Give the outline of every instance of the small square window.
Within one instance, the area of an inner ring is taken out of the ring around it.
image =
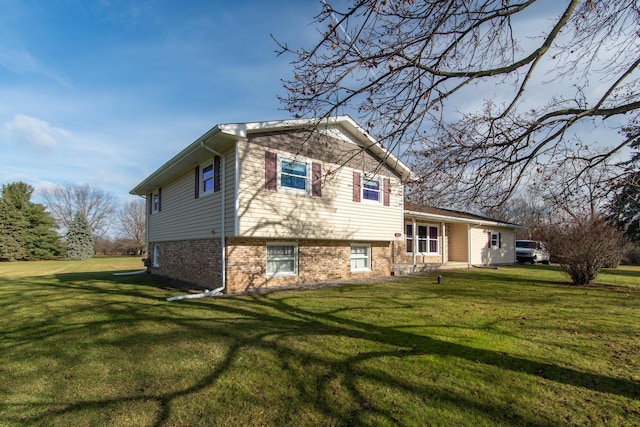
[[[351,272],[360,272],[371,271],[371,260],[370,245],[352,245],[351,248],[350,254]]]
[[[296,244],[286,243],[269,243],[267,246],[267,259],[266,272],[268,277],[289,276],[296,276],[298,267],[298,253]]]

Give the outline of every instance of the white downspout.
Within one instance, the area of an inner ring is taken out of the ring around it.
[[[412,218],[413,244],[413,256],[412,259],[414,271],[417,265],[417,258],[418,242],[418,238],[417,225],[415,217],[413,218]]]
[[[444,222],[441,222],[441,228],[442,244],[441,265],[445,265],[448,255],[446,252],[447,245],[446,244],[446,240],[447,236],[446,235],[446,226]]]
[[[467,234],[468,254],[468,266],[471,266],[471,252],[472,254],[471,247],[471,230],[469,224],[466,225],[467,229]]]
[[[210,290],[197,294],[188,294],[166,298],[167,301],[173,301],[185,299],[193,299],[213,296],[222,293],[226,287],[226,262],[225,231],[225,207],[226,198],[225,185],[226,177],[225,173],[226,169],[225,167],[226,163],[225,158],[222,154],[212,149],[204,144],[204,141],[200,141],[200,146],[205,149],[211,152],[215,155],[221,157],[221,184],[221,196],[222,198],[221,209],[221,277],[222,285],[216,289]]]

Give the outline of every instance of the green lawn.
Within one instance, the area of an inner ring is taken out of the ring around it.
[[[521,266],[442,273],[442,284],[436,284],[436,275],[324,289],[301,290],[167,302],[165,297],[180,294],[147,275],[113,276],[112,272],[141,269],[140,258],[104,258],[87,261],[0,263],[0,425],[87,426],[414,425],[515,425],[519,426],[602,425],[640,425],[640,268],[622,268],[602,273],[593,287],[569,287],[567,278],[553,266]]]

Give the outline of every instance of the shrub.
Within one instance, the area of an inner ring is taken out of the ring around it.
[[[621,259],[627,245],[623,235],[618,229],[606,222],[605,218],[597,217],[589,217],[587,218],[574,218],[554,224],[550,224],[539,230],[540,239],[544,241],[550,254],[551,259],[558,263],[561,267],[571,278],[574,285],[587,285],[593,280],[601,269],[607,267],[617,267]]]

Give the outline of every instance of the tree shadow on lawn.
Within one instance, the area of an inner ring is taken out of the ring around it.
[[[256,349],[274,354],[292,380],[300,401],[312,406],[329,418],[343,424],[362,423],[366,412],[392,423],[402,423],[402,417],[382,405],[376,405],[371,396],[365,395],[359,384],[364,380],[413,395],[418,403],[427,399],[440,401],[467,412],[490,414],[513,423],[542,426],[562,422],[554,419],[532,419],[521,416],[517,408],[499,407],[460,393],[403,379],[402,372],[392,375],[380,369],[363,366],[363,362],[383,359],[433,356],[452,357],[509,371],[527,374],[559,383],[640,401],[640,382],[578,371],[573,369],[513,356],[501,352],[475,348],[415,334],[377,323],[354,320],[338,316],[339,310],[326,311],[306,309],[291,305],[286,294],[271,293],[203,300],[194,300],[169,303],[165,311],[156,308],[161,302],[156,291],[148,293],[137,287],[130,288],[130,277],[124,285],[119,278],[107,277],[103,274],[58,274],[59,282],[52,285],[66,292],[101,293],[100,301],[81,308],[106,313],[109,318],[67,327],[50,318],[12,332],[30,339],[43,339],[51,334],[61,334],[71,342],[81,334],[96,334],[100,327],[120,323],[132,327],[143,322],[163,322],[190,332],[182,336],[174,331],[158,333],[137,331],[135,341],[149,347],[168,344],[178,346],[191,340],[214,340],[227,343],[225,353],[212,370],[199,376],[188,386],[172,391],[138,390],[121,397],[85,400],[71,403],[39,402],[44,407],[51,407],[37,415],[14,421],[38,423],[46,422],[49,418],[97,408],[105,409],[127,402],[157,402],[157,409],[154,425],[163,425],[170,420],[173,406],[182,398],[212,388],[239,360],[245,348]],[[295,349],[287,343],[293,339],[311,339],[319,335],[363,341],[378,346],[391,346],[394,350],[380,351],[354,351],[353,355],[339,358],[310,350]],[[360,407],[341,407],[325,398],[331,394],[331,383],[339,377],[352,401],[359,403]],[[369,298],[357,298],[360,307],[369,308],[382,298],[386,301],[393,300],[393,295],[379,295]],[[101,344],[119,348],[131,344],[130,337],[100,339]],[[317,375],[313,384],[308,383],[308,370],[303,376],[299,370],[305,366],[319,366],[324,374]],[[166,284],[154,282],[153,287],[165,289]],[[138,309],[152,308],[138,317]],[[121,297],[132,297],[136,299],[120,301]],[[401,305],[407,308],[407,300],[402,300]]]

